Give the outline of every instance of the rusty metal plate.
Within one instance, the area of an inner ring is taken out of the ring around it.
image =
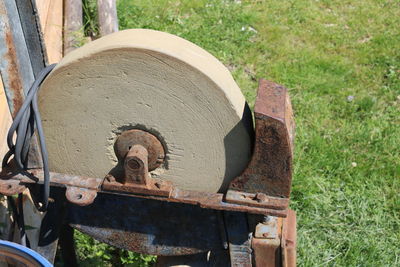
[[[229,190],[228,191],[225,196],[225,200],[230,203],[234,203],[244,205],[255,207],[264,208],[283,210],[287,209],[289,202],[288,198],[284,198],[270,197],[263,193],[251,193]]]
[[[146,180],[146,184],[135,184],[129,183],[125,184],[117,182],[114,176],[108,175],[105,180],[102,186],[102,190],[112,192],[119,193],[134,194],[141,195],[158,196],[169,197],[173,188],[171,183],[166,181],[153,179],[149,177]]]
[[[66,196],[69,201],[78,205],[90,205],[96,197],[97,193],[100,189],[103,179],[94,178],[77,176],[61,174],[50,172],[50,185],[58,187],[67,187]],[[3,170],[0,174],[0,194],[9,196],[21,193],[31,184],[43,184],[44,178],[43,170],[36,169],[34,170],[30,170],[23,173],[17,173],[7,172],[7,170]]]
[[[23,192],[26,188],[26,186],[22,185],[19,180],[7,180],[9,181],[0,180],[0,194],[7,195],[5,196],[10,196],[18,194]]]
[[[98,191],[104,179],[87,177],[55,173],[50,171],[50,186],[58,186],[65,187],[72,186],[81,188],[92,189]],[[0,174],[0,182],[8,182],[12,180],[18,180],[22,184],[34,184],[32,183],[42,184],[44,179],[44,175],[42,170],[38,169],[33,169],[27,171],[23,173],[19,173],[7,172],[4,170]],[[0,191],[1,194],[9,195],[7,191]]]
[[[97,196],[97,192],[98,191],[85,188],[78,187],[74,187],[68,186],[66,192],[66,197],[68,201],[77,205],[81,206],[85,206],[90,205],[94,201]]]
[[[201,208],[197,206],[157,201],[126,196],[99,193],[92,205],[83,207],[69,205],[68,212],[69,216],[68,220],[73,227],[101,241],[117,247],[141,253],[157,255],[182,255],[193,254],[216,249],[222,249],[223,245],[221,239],[217,211]]]

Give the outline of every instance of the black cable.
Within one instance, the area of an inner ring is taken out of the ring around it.
[[[43,195],[42,206],[37,208],[41,211],[46,211],[48,205],[48,201],[50,189],[50,178],[48,162],[48,157],[42,125],[37,102],[37,93],[41,84],[47,76],[54,68],[57,64],[52,64],[43,69],[39,74],[29,90],[22,105],[14,119],[7,136],[7,143],[9,150],[4,157],[2,164],[3,168],[7,166],[9,159],[13,155],[19,171],[25,171],[27,168],[29,147],[36,128],[39,141],[40,148],[43,166],[44,178],[44,191]],[[13,137],[16,133],[16,140],[14,145],[13,141]]]
[[[30,243],[28,238],[26,234],[25,227],[24,217],[23,208],[23,195],[21,192],[18,196],[18,214],[17,218],[18,222],[18,226],[20,231],[20,235],[21,245],[25,246],[29,248],[30,248]]]
[[[12,209],[11,210],[13,217],[13,226],[15,222],[16,223],[20,232],[20,241],[21,245],[25,246],[29,248],[30,248],[30,243],[28,238],[26,234],[23,210],[23,194],[21,193],[19,194],[18,195],[18,209],[13,197],[11,196],[7,197],[8,206]],[[10,235],[9,240],[9,241],[13,241],[12,235],[11,237]]]

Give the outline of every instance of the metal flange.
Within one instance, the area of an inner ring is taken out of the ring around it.
[[[133,129],[122,132],[120,136],[117,139],[114,146],[115,153],[119,161],[123,161],[127,155],[130,149],[135,145],[139,145],[146,149],[148,154],[147,165],[148,163],[148,171],[151,171],[161,166],[164,161],[165,157],[165,151],[163,146],[156,136],[146,131],[137,129]]]

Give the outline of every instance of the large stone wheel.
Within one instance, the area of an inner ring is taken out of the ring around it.
[[[163,164],[151,172],[154,177],[171,181],[180,189],[214,192],[225,190],[229,182],[243,171],[249,160],[251,152],[252,125],[251,116],[242,93],[229,72],[215,57],[194,44],[171,34],[150,30],[137,29],[117,32],[92,42],[68,54],[58,65],[41,86],[39,104],[49,154],[50,170],[62,173],[95,177],[103,177],[118,163],[113,148],[116,139],[122,132],[132,129],[146,130],[156,136],[164,146],[166,156]]]

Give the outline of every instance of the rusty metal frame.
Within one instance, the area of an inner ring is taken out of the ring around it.
[[[229,203],[224,201],[224,194],[220,193],[206,193],[186,190],[182,190],[173,187],[167,182],[150,179],[147,187],[139,186],[128,186],[115,182],[103,181],[104,179],[61,174],[50,172],[51,186],[66,187],[66,196],[69,201],[75,204],[82,206],[90,205],[94,200],[98,192],[123,195],[170,202],[174,202],[197,205],[203,208],[231,211],[246,212],[254,214],[270,215],[282,217],[286,216],[288,201],[280,198],[268,198],[268,206],[257,207],[258,199],[253,200],[255,205],[246,206],[241,204]],[[36,184],[43,184],[43,171],[39,169],[35,169],[25,173],[2,173],[0,183],[0,193],[9,196],[23,192],[29,185]]]
[[[278,266],[287,267],[296,267],[296,215],[293,210],[289,210],[287,218],[281,218],[270,216],[265,217],[264,221],[257,224],[255,228],[254,235],[252,239],[252,248],[254,252],[254,259],[255,267],[274,267]]]

